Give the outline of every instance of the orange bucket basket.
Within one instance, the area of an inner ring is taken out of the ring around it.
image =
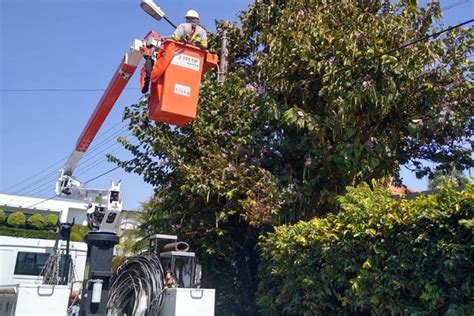
[[[200,83],[203,74],[212,68],[217,65],[218,60],[217,56],[197,47],[177,42],[170,40],[166,40],[163,44],[162,56],[157,59],[158,67],[163,67],[164,71],[162,74],[154,68],[154,72],[161,76],[153,81],[153,71],[150,89],[149,112],[149,118],[159,122],[180,126],[192,121],[196,118],[199,97]],[[158,59],[163,57],[163,61]],[[169,61],[169,66],[165,66]]]

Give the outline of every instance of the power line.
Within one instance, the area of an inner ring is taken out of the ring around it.
[[[458,28],[471,23],[474,21],[474,19],[471,19],[464,22],[462,22],[454,26],[445,29],[420,38],[414,40],[398,47],[394,48],[383,53],[377,55],[368,60],[362,61],[365,62],[374,60],[395,52],[409,47],[429,39],[451,31]],[[323,75],[309,81],[310,82],[321,80],[327,76],[336,74],[358,66],[363,62],[358,62],[353,65],[347,66],[349,67],[344,67],[332,73],[327,73]]]
[[[106,90],[107,89],[102,88],[84,89],[58,89],[42,88],[39,88],[35,89],[0,89],[0,92],[102,92]],[[139,88],[125,88],[124,91],[133,91],[140,90]]]
[[[108,153],[113,148],[119,146],[109,153],[118,153],[122,148],[119,143],[115,143],[111,145],[102,149],[102,150],[91,157],[89,157],[85,160],[82,160],[81,166],[84,166],[84,164],[87,164],[78,174],[82,174],[86,171],[88,171],[96,167],[100,164],[104,157],[104,153]],[[48,175],[53,175],[53,177],[45,178],[34,183],[29,186],[26,191],[25,191],[20,195],[37,195],[44,192],[46,188],[48,192],[50,189],[57,180],[58,171],[54,171]],[[89,164],[86,163],[92,162]],[[94,159],[98,157],[98,159]],[[87,170],[83,169],[87,168]]]
[[[460,0],[460,1],[453,3],[444,7],[442,7],[442,11],[447,11],[458,6],[468,3],[471,0]]]
[[[36,203],[28,207],[26,207],[26,209],[30,209],[33,208],[33,207],[43,203],[49,200],[51,200],[57,196],[55,195],[42,201]]]
[[[123,148],[120,143],[115,143],[93,156],[82,162],[78,169],[76,173],[76,178],[80,175],[84,175],[91,170],[97,168],[108,161],[104,159],[106,155],[100,155],[104,153],[109,154],[116,154],[120,152]],[[54,185],[57,180],[57,176],[47,179],[43,179],[42,183],[30,188],[30,190],[25,192],[23,195],[41,196],[47,194],[51,189]],[[128,135],[124,137],[129,137],[132,133]],[[97,157],[99,159],[92,160]],[[129,139],[126,140],[129,141]]]
[[[61,165],[64,165],[65,161],[70,155],[67,155],[44,169],[33,175],[3,190],[5,193],[25,183],[29,182],[28,184],[19,188],[14,190],[11,194],[18,194],[26,189],[30,188],[38,183],[51,176],[57,174]],[[123,122],[119,122],[99,135],[98,139],[105,137],[102,141],[96,144],[84,155],[83,159],[88,157],[99,148],[103,148],[102,144],[103,145],[108,143],[122,132],[126,130],[127,126],[122,126],[118,131],[114,131],[112,135],[104,137],[113,130],[120,126]],[[55,169],[52,171],[48,170]]]
[[[39,175],[45,173],[47,169],[48,170],[52,168],[58,164],[64,161],[68,156],[66,156],[62,158],[44,169],[25,179],[9,187],[8,186],[4,191],[6,192],[14,188],[15,188],[31,179],[32,179],[39,176]],[[19,190],[15,190],[14,192],[13,190],[13,194],[18,191]],[[20,192],[22,189],[23,188],[20,188]],[[46,175],[49,176],[49,175],[50,174]]]
[[[375,56],[373,59],[379,58],[381,57],[406,48],[414,45],[418,43],[440,35],[451,31],[455,29],[471,23],[474,21],[474,19],[472,19],[458,24],[454,26],[448,28],[434,33],[415,40],[411,42],[405,44],[401,46],[388,51]]]
[[[121,167],[119,166],[117,166],[95,177],[90,179],[83,183],[86,184],[87,184],[93,181],[98,179],[99,178],[108,174]],[[49,198],[45,199],[44,200],[25,208],[29,209],[40,204],[52,199],[56,197],[56,195]]]
[[[111,151],[108,151],[105,155],[100,157],[94,162],[92,162],[87,165],[83,165],[81,169],[76,173],[76,177],[80,175],[83,177],[91,170],[95,168],[101,163],[106,162],[110,162],[107,160],[102,158],[105,158],[105,156],[110,154],[114,155],[121,152],[125,148],[121,146]],[[127,139],[127,141],[129,141],[131,145],[136,146],[136,144],[134,144]],[[123,145],[118,143],[117,143],[119,145]]]
[[[119,166],[117,166],[113,168],[93,178],[88,180],[85,182],[83,183],[86,184],[87,184],[95,180],[116,170],[121,167]]]
[[[463,22],[451,27],[417,39],[413,41],[407,43],[403,45],[374,56],[371,60],[373,60],[395,52],[417,44],[423,41],[429,40],[429,39],[451,31],[455,29],[471,23],[474,21],[474,19],[470,19],[470,20]],[[24,92],[33,91],[56,92],[69,92],[99,91],[103,91],[106,89],[2,89],[0,92]],[[119,168],[118,166],[84,183],[90,182]],[[354,67],[353,65],[352,65],[349,67],[345,67],[333,73],[332,74],[336,74],[340,72]],[[458,5],[465,3],[465,2],[453,4],[445,8],[445,10],[449,9]],[[319,80],[332,73],[328,73],[313,80]],[[128,88],[127,90],[138,90],[135,88]]]

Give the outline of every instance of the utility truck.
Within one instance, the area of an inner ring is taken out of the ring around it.
[[[141,72],[142,92],[149,92],[149,118],[158,122],[179,126],[190,122],[196,117],[200,83],[203,73],[217,65],[217,56],[201,48],[167,39],[163,40],[155,31],[151,31],[142,39],[135,39],[122,59],[116,71],[79,137],[73,151],[58,176],[55,191],[58,197],[82,201],[87,207],[87,225],[92,229],[86,237],[87,248],[75,243],[65,245],[61,237],[55,242],[32,242],[25,240],[5,240],[4,244],[12,245],[17,242],[16,253],[27,247],[39,247],[44,254],[50,254],[50,259],[42,258],[46,262],[41,275],[36,276],[27,286],[22,280],[10,279],[0,286],[0,314],[5,315],[67,315],[68,301],[74,289],[81,291],[79,315],[109,315],[108,299],[113,277],[111,267],[114,246],[120,242],[115,231],[121,220],[122,200],[120,181],[113,181],[108,189],[97,189],[89,188],[73,176],[74,171],[141,61],[146,60]],[[181,259],[190,260],[192,272],[185,283],[181,282],[181,286],[186,285],[190,287],[172,287],[157,294],[161,296],[160,315],[214,315],[214,290],[193,288],[195,276],[194,254],[182,250],[175,236],[159,235],[152,242],[156,248],[156,241],[167,240],[172,242],[162,254],[156,249],[155,256],[168,264],[168,268],[182,270],[170,271],[178,276],[184,277],[183,266],[178,264]],[[61,264],[59,259],[65,251],[73,254],[75,267],[80,269],[83,277],[68,279],[65,285],[58,282],[62,277],[55,275],[45,283],[45,275],[52,271],[60,270],[54,264]],[[143,0],[140,5],[150,16],[159,21],[163,19],[175,27],[162,10],[151,0]],[[150,82],[150,72],[158,65],[163,68],[158,79]],[[133,312],[138,315],[151,315],[147,310],[148,306],[142,306],[141,312]],[[130,315],[130,308],[125,307],[121,313]],[[139,304],[131,299],[128,305]],[[53,253],[57,254],[55,261],[51,259]],[[2,269],[2,273],[12,270]],[[148,300],[153,304],[154,300]]]

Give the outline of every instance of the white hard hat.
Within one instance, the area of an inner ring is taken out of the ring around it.
[[[197,11],[190,9],[192,10],[187,11],[186,16],[184,17],[189,18],[199,18],[199,15]]]

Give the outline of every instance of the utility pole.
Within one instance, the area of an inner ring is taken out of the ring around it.
[[[217,79],[219,83],[223,83],[226,81],[228,72],[228,54],[229,56],[228,48],[228,44],[227,29],[229,25],[229,21],[225,21],[222,26],[222,31],[221,52],[219,67],[218,74],[218,79]]]

